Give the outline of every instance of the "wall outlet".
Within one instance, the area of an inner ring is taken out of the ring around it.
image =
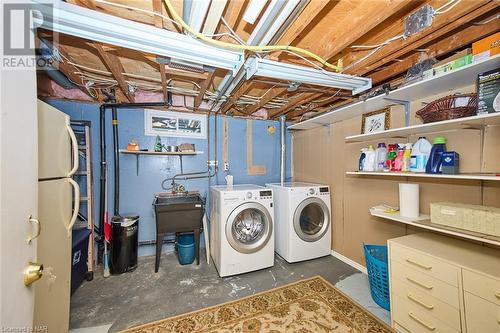
[[[229,162],[224,162],[224,169],[223,167],[224,171],[229,171]]]

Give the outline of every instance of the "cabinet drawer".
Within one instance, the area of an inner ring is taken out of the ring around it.
[[[393,312],[393,320],[398,324],[402,326],[410,332],[415,333],[433,332],[436,333],[456,333],[458,331],[441,321],[428,314],[416,307],[407,300],[397,295],[393,295],[393,304],[390,305]]]
[[[460,272],[459,268],[441,260],[421,253],[414,250],[396,245],[391,245],[391,260],[396,260],[407,264],[416,270],[450,284],[454,286],[458,286],[458,277]]]
[[[468,292],[465,292],[465,312],[467,331],[469,333],[479,332],[484,333],[496,333],[500,332],[500,306],[487,301]]]
[[[458,288],[446,283],[431,276],[424,274],[410,266],[398,261],[390,261],[391,269],[391,280],[395,278],[407,282],[419,290],[429,294],[456,308],[459,308],[459,293]]]
[[[484,275],[480,274],[464,269],[463,272],[463,280],[464,290],[482,298],[486,300],[494,303],[500,306],[500,280]]]
[[[396,278],[391,280],[391,293],[408,301],[413,309],[419,310],[443,322],[458,331],[462,330],[461,329],[460,314],[459,309],[452,306],[426,293],[416,289],[416,288]]]

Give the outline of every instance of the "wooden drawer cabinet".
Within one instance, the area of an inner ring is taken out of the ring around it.
[[[413,234],[388,241],[390,283],[391,313],[392,326],[400,332],[410,333],[433,332],[500,333],[500,251],[467,242],[433,234]]]
[[[464,269],[463,272],[463,280],[464,290],[471,293],[490,302],[494,303],[500,306],[500,279],[495,279],[491,277]]]
[[[392,261],[391,266],[392,276],[397,277],[402,280],[413,286],[420,291],[424,292],[456,308],[459,308],[459,294],[458,287],[453,286],[430,276],[422,273],[407,265],[398,261]]]
[[[460,312],[458,307],[454,307],[426,293],[419,290],[405,282],[402,281],[395,277],[392,281],[392,290],[393,294],[407,301],[408,307],[411,311],[423,313],[443,322],[457,331],[461,330]]]
[[[492,303],[468,292],[465,292],[465,312],[467,332],[472,333],[472,332],[489,333],[496,333],[500,332],[500,306],[494,303]]]
[[[415,307],[410,301],[399,296],[395,295],[392,299],[393,303],[391,307],[393,314],[397,319],[398,324],[404,327],[407,331],[419,333],[425,332],[444,333],[453,333],[460,332],[456,330],[425,311]]]
[[[458,278],[460,270],[458,267],[449,264],[443,261],[424,254],[420,252],[401,246],[395,246],[391,248],[391,255],[393,259],[406,264],[412,267],[421,273],[431,276],[454,286],[458,286]]]

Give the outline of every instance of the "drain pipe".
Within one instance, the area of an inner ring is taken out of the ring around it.
[[[286,125],[286,117],[287,116],[284,115],[280,116],[280,143],[281,147],[280,152],[280,179],[281,185],[282,187],[285,181],[286,161],[286,141],[285,137]]]

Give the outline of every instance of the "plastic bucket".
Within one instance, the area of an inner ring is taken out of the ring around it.
[[[193,264],[195,257],[195,244],[194,237],[191,233],[187,235],[183,235],[179,236],[176,246],[177,248],[179,263],[182,265]]]

